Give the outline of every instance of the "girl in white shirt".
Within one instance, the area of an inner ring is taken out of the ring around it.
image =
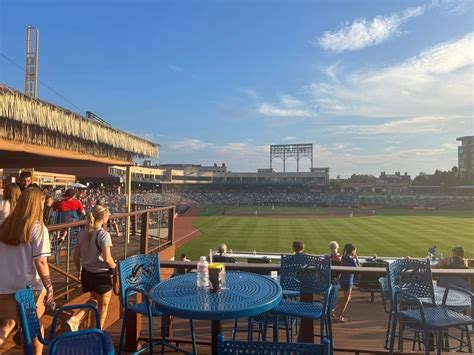
[[[0,223],[2,223],[14,209],[16,205],[18,199],[21,193],[21,191],[18,185],[13,183],[10,183],[5,186],[3,194],[3,199],[0,203]]]
[[[30,285],[35,292],[38,317],[42,316],[46,307],[54,308],[53,289],[47,261],[47,257],[51,255],[51,251],[48,231],[43,223],[42,212],[44,201],[43,192],[38,188],[28,188],[21,194],[13,211],[0,226],[0,348],[2,347],[17,322],[17,314],[14,293]],[[42,354],[42,344],[35,340],[34,347],[35,354]]]

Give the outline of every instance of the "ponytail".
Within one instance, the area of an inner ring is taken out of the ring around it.
[[[95,205],[87,215],[87,234],[88,242],[90,243],[92,236],[93,231],[96,229],[100,229],[102,226],[103,221],[105,216],[108,212],[108,208],[102,205]]]
[[[87,215],[87,236],[88,242],[90,242],[92,237],[93,230],[95,229],[95,219],[93,214],[91,210]]]
[[[356,249],[356,248],[353,244],[347,243],[349,244],[345,244],[343,252],[344,257],[345,256],[352,252],[352,251]]]

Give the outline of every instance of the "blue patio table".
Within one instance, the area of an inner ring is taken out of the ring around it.
[[[212,320],[211,334],[212,338],[212,354],[217,354],[217,336],[221,331],[221,320],[253,316],[271,310],[281,301],[282,295],[281,286],[273,280],[261,275],[244,272],[226,272],[226,288],[217,293],[212,293],[207,289],[196,288],[196,273],[190,273],[174,277],[158,284],[150,290],[150,297],[165,314],[193,320]]]
[[[471,300],[469,296],[465,293],[460,292],[456,290],[450,290],[446,302],[446,306],[453,310],[465,310],[470,309],[471,305]],[[438,305],[442,304],[444,293],[446,288],[441,286],[435,286],[434,289],[435,297],[435,301]]]
[[[446,305],[449,309],[461,311],[459,310],[466,310],[471,308],[471,300],[469,296],[465,293],[460,292],[456,290],[450,290],[446,301]],[[435,301],[437,305],[441,305],[444,295],[446,288],[441,286],[434,286],[434,291]],[[426,298],[419,298],[424,303],[431,303],[431,300]]]

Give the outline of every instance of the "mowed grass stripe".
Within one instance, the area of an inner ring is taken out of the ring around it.
[[[344,243],[352,243],[358,246],[360,255],[399,256],[409,255],[419,257],[425,256],[428,247],[436,245],[439,251],[446,255],[450,253],[452,246],[462,245],[468,257],[473,257],[474,218],[469,218],[469,213],[464,211],[457,214],[450,210],[443,215],[442,211],[416,211],[404,210],[400,211],[386,210],[375,216],[349,218],[345,217],[336,218],[320,216],[326,209],[290,208],[282,208],[283,215],[278,216],[279,208],[275,206],[275,210],[267,209],[275,216],[253,215],[244,215],[251,210],[255,211],[254,207],[226,209],[226,215],[222,215],[222,206],[208,210],[209,215],[202,213],[194,225],[204,234],[178,251],[187,253],[194,261],[200,255],[208,254],[210,248],[216,248],[220,242],[224,242],[234,250],[281,252],[291,252],[291,245],[294,240],[304,240],[307,252],[319,254],[326,253],[329,241],[337,240],[342,247]],[[298,211],[305,215],[298,218]],[[313,216],[307,213],[313,210]]]

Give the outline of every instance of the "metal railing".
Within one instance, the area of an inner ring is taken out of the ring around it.
[[[270,274],[273,271],[280,272],[280,264],[273,263],[263,264],[257,263],[259,264],[240,262],[234,263],[224,263],[227,270],[236,270],[249,272],[264,273]],[[334,276],[341,274],[369,275],[386,275],[386,268],[380,267],[360,267],[338,266],[332,266],[331,269]],[[468,269],[432,269],[431,271],[434,277],[445,276],[456,276],[467,280],[470,284],[470,289],[474,291],[474,271],[473,267]],[[197,262],[161,260],[160,265],[161,268],[171,268],[183,271],[187,269],[195,269],[197,266]]]
[[[133,211],[129,213],[120,213],[112,214],[109,219],[112,223],[117,222],[121,225],[125,225],[125,229],[122,237],[114,236],[112,252],[114,258],[121,259],[134,254],[158,252],[174,244],[174,226],[175,206],[165,206]],[[54,261],[49,260],[50,271],[55,289],[55,297],[57,301],[67,301],[72,293],[80,287],[80,280],[73,272],[71,268],[73,252],[78,233],[86,227],[88,221],[82,220],[75,222],[49,225],[48,230],[53,241],[53,254]],[[132,227],[127,234],[126,223],[119,223],[130,217]],[[57,242],[64,239],[62,243]],[[115,231],[111,231],[113,236]]]

